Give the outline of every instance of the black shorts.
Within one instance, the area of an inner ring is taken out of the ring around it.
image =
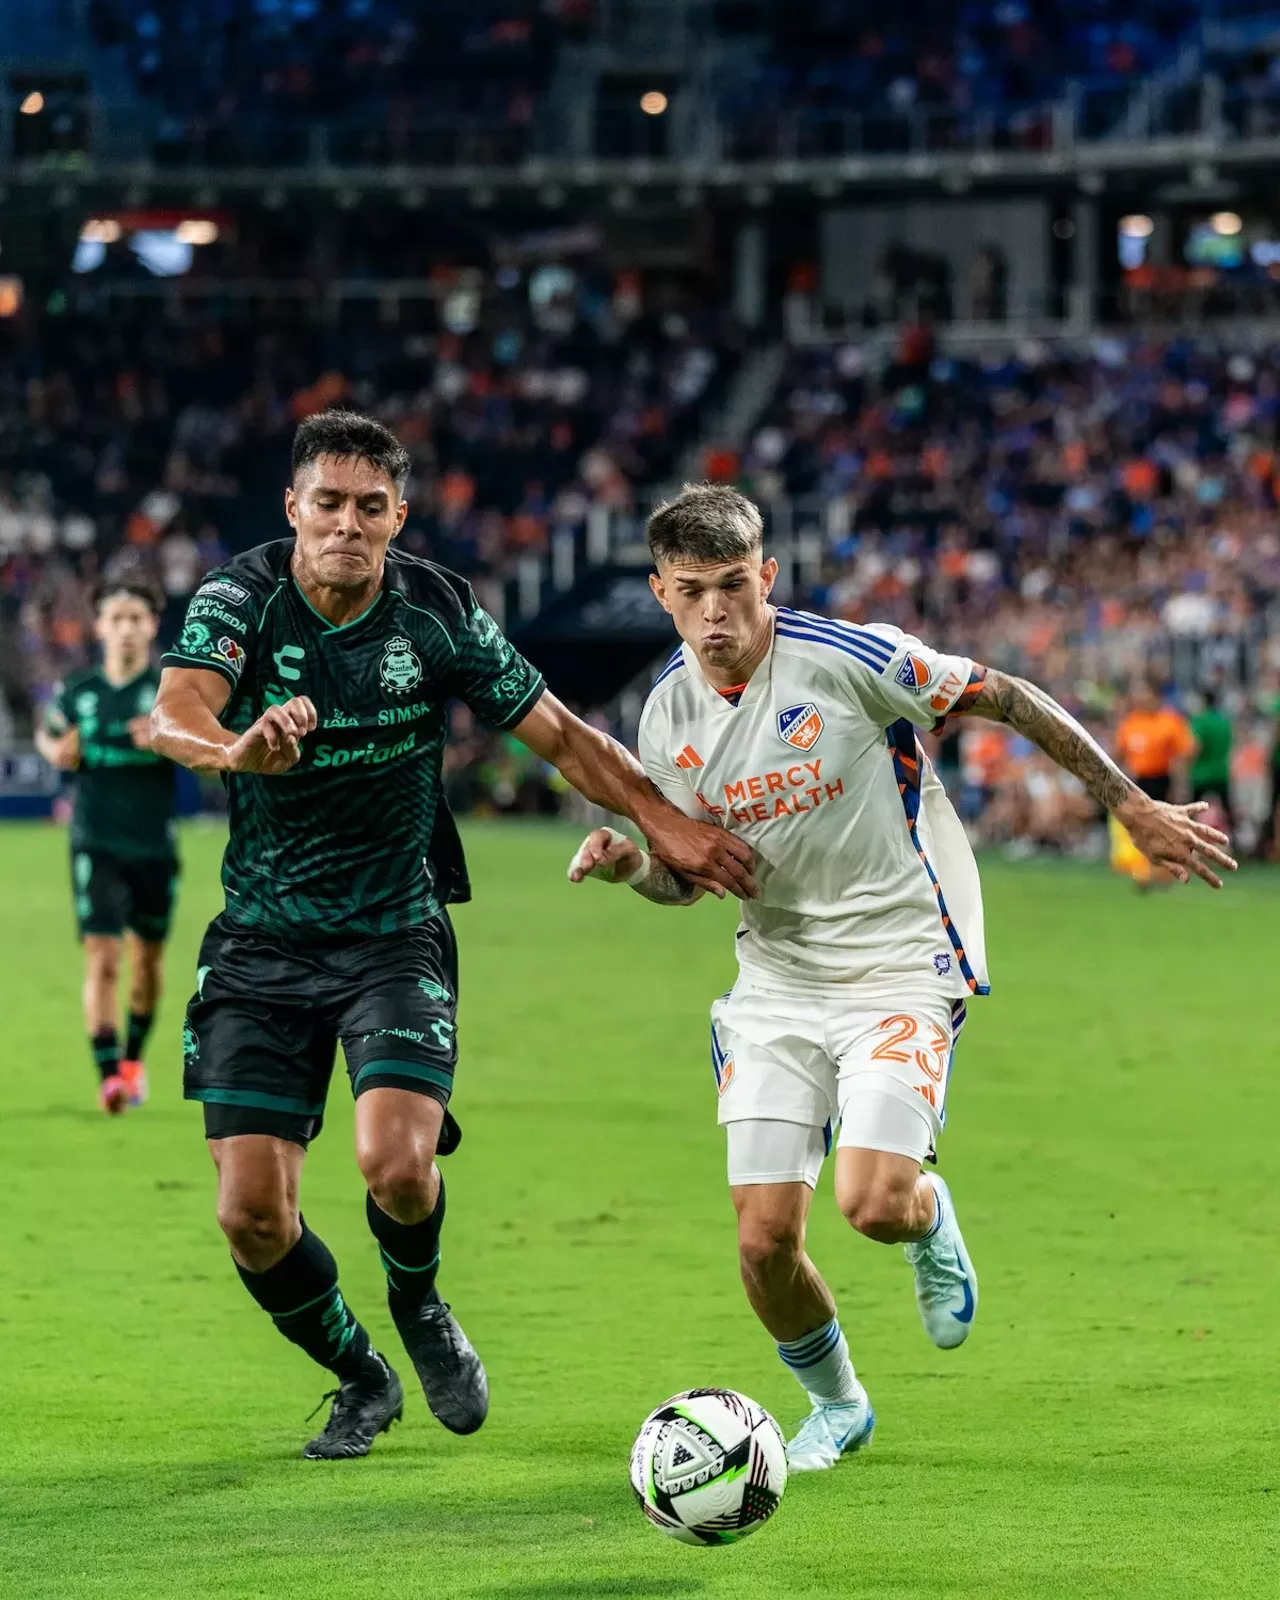
[[[1138,778],[1136,782],[1139,789],[1151,798],[1159,802],[1168,802],[1171,789],[1171,779],[1168,774],[1161,775]]]
[[[235,927],[220,915],[209,927],[199,953],[198,987],[187,1008],[184,1036],[184,1096],[204,1103],[207,1138],[262,1132],[306,1146],[320,1131],[337,1042],[341,1041],[354,1097],[374,1087],[392,1086],[424,1094],[448,1106],[456,1062],[457,957],[453,929],[443,912],[428,923],[404,931],[337,942],[296,942]],[[458,1141],[457,1125],[447,1113],[439,1151],[445,1155]]]
[[[128,928],[146,942],[161,943],[168,937],[179,865],[176,858],[131,859],[99,851],[73,850],[71,861],[74,907],[79,935],[120,936]]]

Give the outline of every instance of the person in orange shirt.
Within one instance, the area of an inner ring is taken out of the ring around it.
[[[1167,803],[1177,783],[1181,788],[1187,765],[1198,747],[1188,722],[1175,709],[1162,703],[1158,690],[1151,681],[1141,681],[1131,696],[1130,708],[1120,723],[1115,736],[1115,756],[1131,772],[1139,787],[1153,799]],[[1149,861],[1137,850],[1125,829],[1112,818],[1108,820],[1111,837],[1111,863],[1114,869],[1131,877],[1142,888],[1171,881],[1166,874],[1154,872]]]

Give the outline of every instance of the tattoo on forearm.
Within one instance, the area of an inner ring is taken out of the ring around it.
[[[643,882],[633,886],[637,893],[657,904],[666,905],[688,905],[698,898],[701,892],[697,886],[688,882],[655,856],[651,861],[651,870]]]
[[[1136,787],[1080,724],[1045,692],[1025,680],[988,669],[982,688],[969,710],[971,714],[1008,724],[1035,744],[1059,766],[1080,778],[1093,798],[1107,810],[1112,812],[1132,795]]]

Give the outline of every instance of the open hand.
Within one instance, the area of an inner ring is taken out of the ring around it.
[[[300,740],[317,726],[317,710],[307,696],[297,696],[278,706],[272,706],[226,749],[226,770],[274,775],[289,771],[301,757]]]
[[[585,838],[572,859],[568,872],[569,881],[579,883],[589,876],[611,883],[626,882],[640,870],[643,860],[641,849],[633,840],[611,828],[603,827],[594,830]]]
[[[760,891],[753,876],[754,853],[743,840],[723,828],[686,817],[672,807],[658,819],[647,822],[647,836],[652,850],[686,881],[723,899],[726,890],[742,900],[759,899]]]
[[[1155,866],[1163,869],[1179,882],[1188,883],[1193,873],[1215,889],[1221,888],[1222,880],[1207,863],[1212,863],[1228,871],[1236,871],[1237,863],[1229,853],[1230,841],[1227,835],[1197,819],[1208,807],[1207,801],[1178,806],[1155,801],[1138,792],[1115,810],[1116,819],[1125,827],[1137,849]]]

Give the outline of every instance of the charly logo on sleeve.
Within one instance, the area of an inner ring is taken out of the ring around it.
[[[422,663],[407,638],[397,636],[390,639],[386,644],[380,666],[380,675],[383,686],[394,693],[404,693],[414,688],[422,678]]]

